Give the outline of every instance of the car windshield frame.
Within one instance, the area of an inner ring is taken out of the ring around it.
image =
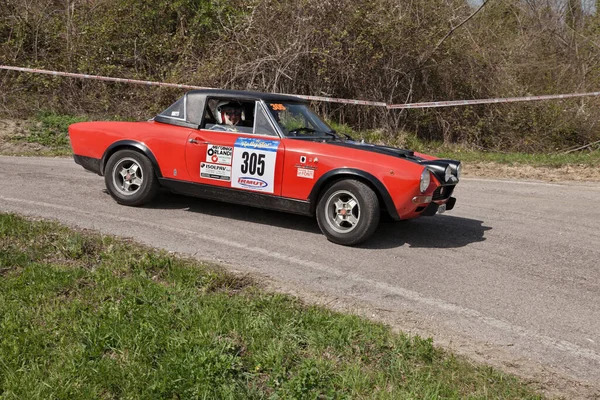
[[[304,103],[298,102],[265,101],[266,108],[275,124],[276,124],[283,136],[287,138],[311,138],[328,139],[337,138],[335,131]]]

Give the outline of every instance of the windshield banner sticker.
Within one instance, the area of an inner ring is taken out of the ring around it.
[[[272,193],[274,192],[274,179],[277,151],[279,145],[279,141],[248,138],[238,138],[235,143],[234,147],[232,165],[231,186],[242,189]]]
[[[282,104],[270,104],[271,108],[276,111],[285,111],[286,109],[286,107]]]

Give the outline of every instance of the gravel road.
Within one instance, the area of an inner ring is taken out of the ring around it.
[[[600,398],[600,228],[600,184],[554,183],[464,178],[454,193],[458,200],[455,209],[445,214],[406,222],[381,224],[374,237],[360,247],[350,248],[329,243],[311,218],[162,193],[149,207],[131,208],[117,205],[104,190],[103,178],[83,170],[70,159],[33,158],[0,156],[0,211],[54,219],[73,226],[129,237],[153,246],[228,265],[229,269],[259,277],[272,287],[336,309],[359,313],[409,332],[433,337],[436,344],[526,378],[545,393],[573,398]]]

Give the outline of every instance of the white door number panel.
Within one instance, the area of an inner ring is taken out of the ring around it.
[[[277,151],[279,145],[279,141],[247,138],[238,138],[235,143],[234,147],[231,180],[231,186],[242,189],[272,193],[274,192],[274,179]]]

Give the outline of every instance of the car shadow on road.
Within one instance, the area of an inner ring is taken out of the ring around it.
[[[433,217],[425,217],[413,220],[397,222],[382,222],[371,238],[355,247],[369,249],[383,249],[400,247],[405,245],[418,248],[457,248],[485,240],[484,233],[492,228],[484,225],[483,221],[447,215],[438,215]],[[269,210],[255,208],[247,206],[190,197],[165,192],[161,192],[153,202],[145,207],[155,209],[183,209],[190,212],[199,213],[224,218],[232,218],[237,220],[295,230],[310,233],[321,234],[315,218]]]
[[[369,249],[380,249],[400,247],[406,245],[417,248],[454,248],[463,247],[469,244],[486,240],[484,233],[493,227],[484,226],[484,221],[447,215],[437,215],[432,217],[423,217],[418,219],[398,222],[390,222],[382,223],[371,238],[359,247]]]
[[[184,209],[190,212],[198,213],[225,218],[232,218],[236,220],[285,228],[312,233],[321,233],[319,228],[315,219],[311,217],[275,211],[263,209],[223,202],[191,197],[165,192],[161,192],[151,203],[145,206],[146,208],[163,209]]]

